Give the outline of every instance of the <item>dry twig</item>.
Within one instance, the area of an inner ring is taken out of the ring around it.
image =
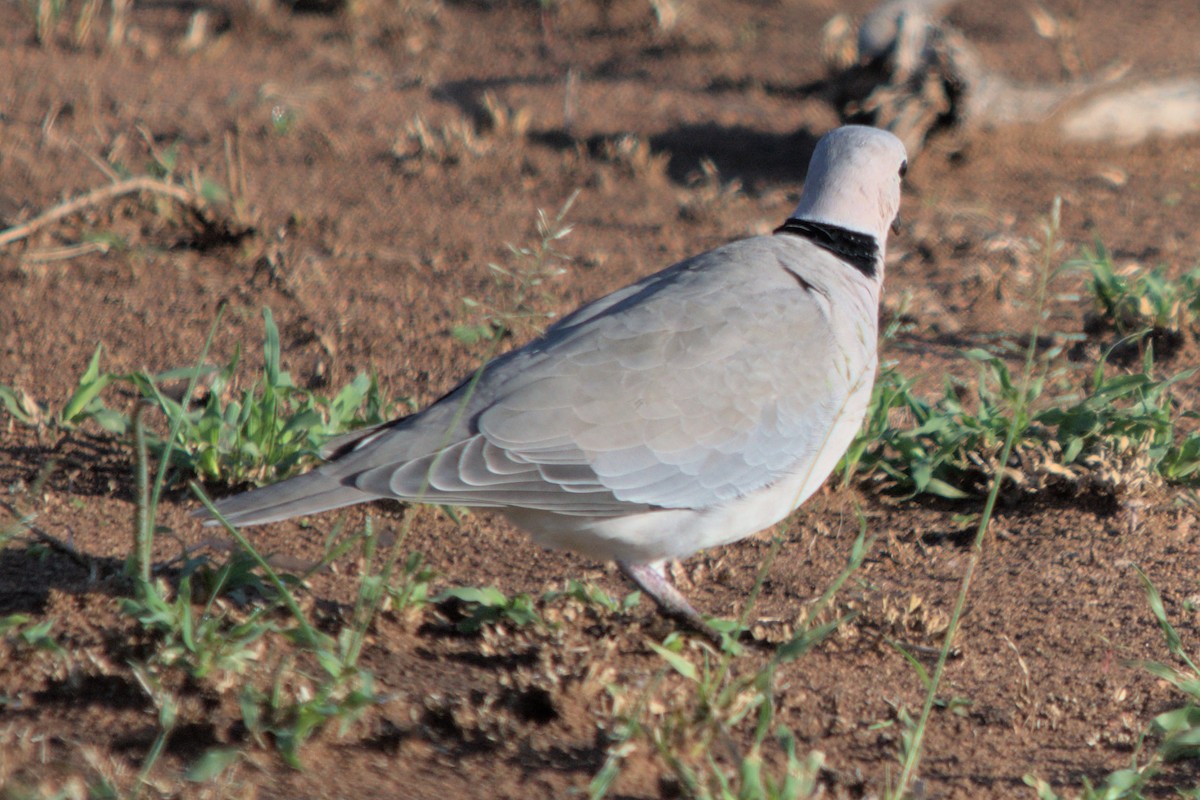
[[[170,197],[202,217],[207,205],[203,197],[188,188],[148,176],[139,176],[122,180],[86,193],[52,208],[25,223],[0,231],[0,249],[21,240],[38,230],[68,216],[126,195],[145,192]]]

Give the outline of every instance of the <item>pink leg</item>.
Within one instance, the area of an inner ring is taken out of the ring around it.
[[[640,564],[618,561],[618,567],[627,577],[654,600],[662,614],[683,623],[694,630],[703,634],[720,645],[722,636],[705,622],[701,616],[665,575],[660,564]]]

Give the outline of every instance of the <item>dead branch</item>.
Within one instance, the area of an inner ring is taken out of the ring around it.
[[[1056,84],[1021,85],[987,66],[967,38],[940,17],[955,0],[884,0],[864,19],[856,32],[846,16],[835,17],[824,29],[822,49],[832,73],[831,81],[844,117],[851,121],[864,121],[892,131],[903,140],[914,158],[931,132],[942,124],[966,128],[1037,123],[1054,118],[1063,137],[1072,140],[1106,140],[1129,144],[1152,135],[1173,136],[1200,131],[1200,79],[1192,77],[1138,85],[1119,84],[1129,66],[1117,64],[1095,76]]]
[[[25,223],[0,231],[0,249],[27,237],[36,231],[66,217],[88,208],[100,205],[126,195],[144,192],[169,197],[202,217],[207,205],[204,198],[183,186],[147,176],[139,176],[118,181],[67,201],[46,211]]]

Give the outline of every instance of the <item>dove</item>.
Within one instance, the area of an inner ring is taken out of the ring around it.
[[[660,612],[704,632],[712,629],[666,576],[666,562],[743,539],[782,520],[820,488],[856,435],[869,404],[877,363],[877,322],[888,230],[896,223],[907,160],[903,143],[885,130],[845,125],[826,134],[816,144],[796,210],[773,234],[741,239],[697,255],[578,308],[528,344],[492,359],[423,411],[338,438],[325,447],[326,462],[305,474],[219,500],[215,508],[233,527],[259,525],[384,498],[500,511],[541,545],[611,562],[657,603]]]

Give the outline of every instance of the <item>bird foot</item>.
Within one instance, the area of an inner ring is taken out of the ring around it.
[[[703,618],[676,587],[667,578],[659,565],[647,564],[635,564],[618,560],[618,566],[622,573],[653,599],[662,614],[705,636],[720,648],[724,640],[723,635],[708,623]]]

